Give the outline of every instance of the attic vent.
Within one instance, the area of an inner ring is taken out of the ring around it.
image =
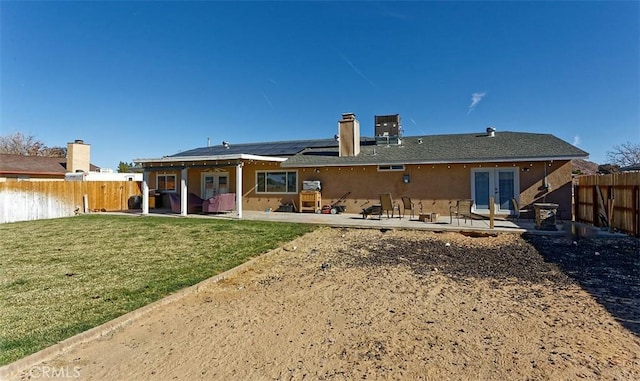
[[[487,136],[492,137],[494,137],[496,129],[492,127],[487,127],[486,132]]]

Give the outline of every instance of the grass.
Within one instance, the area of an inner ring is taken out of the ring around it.
[[[179,289],[189,286],[234,267],[314,229],[312,225],[250,221],[95,215],[86,215],[69,218],[12,223],[0,225],[0,338],[0,366],[9,363],[159,299]]]

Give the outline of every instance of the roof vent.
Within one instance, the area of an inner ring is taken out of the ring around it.
[[[487,127],[486,132],[487,136],[492,137],[494,137],[496,129],[495,128],[490,126],[491,127]]]

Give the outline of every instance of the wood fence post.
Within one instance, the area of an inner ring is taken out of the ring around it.
[[[599,199],[597,190],[599,185],[595,184],[597,185],[592,185],[592,218],[592,222],[594,226],[598,227],[600,226],[599,217]]]
[[[633,233],[635,237],[640,237],[640,209],[639,211],[640,205],[640,186],[635,185],[633,188],[632,194],[633,194],[632,202],[633,212]]]

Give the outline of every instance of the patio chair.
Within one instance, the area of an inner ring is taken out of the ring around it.
[[[415,216],[414,212],[415,208],[415,204],[410,200],[412,199],[406,196],[404,196],[401,198],[403,205],[403,215],[401,215],[401,219],[405,214],[406,216],[406,211],[409,210],[410,212],[410,219],[414,217]]]
[[[385,210],[387,214],[387,218],[389,218],[389,212],[390,210],[392,219],[396,210],[397,210],[400,218],[400,206],[394,203],[390,193],[380,194],[380,207],[379,216],[380,218]]]
[[[530,213],[533,211],[529,209],[521,209],[518,201],[516,198],[512,198],[511,201],[514,209],[516,222],[517,221],[519,221],[520,215],[522,213]]]
[[[473,215],[472,211],[473,201],[472,199],[467,199],[463,200],[458,200],[455,206],[450,206],[450,223],[452,223],[454,213],[456,215],[458,222],[459,226],[460,217],[463,217],[466,223],[468,217],[471,222],[471,225],[473,225]]]

